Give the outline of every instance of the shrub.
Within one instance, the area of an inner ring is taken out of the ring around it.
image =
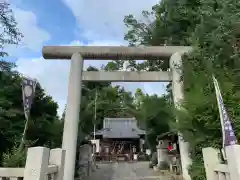
[[[25,166],[26,158],[26,154],[27,154],[26,150],[20,151],[19,152],[19,148],[16,146],[15,146],[11,149],[13,150],[8,151],[8,152],[3,154],[3,166],[6,167],[23,167]]]

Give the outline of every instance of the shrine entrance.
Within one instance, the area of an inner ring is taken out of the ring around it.
[[[72,46],[74,47],[66,46],[45,46],[43,49],[43,57],[46,59],[63,59],[61,60],[71,59],[71,63],[69,81],[67,103],[64,127],[62,148],[66,150],[66,155],[64,173],[64,180],[73,180],[74,178],[75,161],[78,129],[81,94],[82,81],[100,81],[123,82],[172,82],[173,99],[176,107],[179,108],[179,102],[183,99],[182,84],[180,81],[181,73],[181,56],[186,53],[190,52],[192,48],[185,46],[167,46],[137,47],[99,46]],[[147,72],[137,71],[133,72],[113,71],[109,72],[99,71],[83,71],[83,63],[84,59],[93,60],[127,60],[131,59],[140,60],[165,60],[169,61],[169,71],[159,71]],[[178,136],[181,160],[183,178],[186,180],[190,180],[190,177],[188,173],[188,165],[192,163],[189,157],[188,143],[183,141],[180,134]]]
[[[129,161],[137,160],[136,155],[143,152],[143,141],[145,137],[146,132],[138,128],[137,121],[135,118],[123,118],[120,117],[116,118],[103,118],[103,128],[95,132],[95,139],[98,140],[98,152],[96,153],[96,157],[97,161],[102,161],[106,162],[106,161],[110,162]]]

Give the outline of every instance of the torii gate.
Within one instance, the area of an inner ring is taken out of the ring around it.
[[[182,64],[181,56],[185,53],[189,53],[193,48],[186,46],[161,46],[143,47],[101,46],[45,46],[43,49],[43,57],[46,59],[71,59],[70,75],[69,78],[68,93],[63,135],[62,148],[66,150],[66,155],[64,173],[64,180],[74,180],[75,160],[76,152],[79,117],[81,95],[82,81],[100,81],[123,82],[172,82],[173,99],[176,107],[179,108],[179,102],[183,99],[182,84],[180,81],[181,69],[177,68]],[[93,60],[126,60],[130,59],[141,60],[147,59],[148,60],[158,60],[156,59],[165,60],[170,59],[170,71],[140,72],[127,72],[113,71],[109,72],[99,71],[89,72],[83,71],[83,63],[84,59]],[[188,143],[183,141],[179,133],[179,143],[182,167],[183,177],[186,180],[190,180],[190,177],[188,173],[188,167],[191,163],[191,159],[189,157]]]

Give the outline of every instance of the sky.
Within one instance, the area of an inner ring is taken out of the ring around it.
[[[159,2],[156,0],[47,0],[9,0],[20,31],[24,36],[20,46],[7,46],[6,48],[9,53],[11,59],[16,63],[18,71],[32,78],[36,78],[41,85],[45,90],[47,94],[51,95],[58,104],[59,108],[58,113],[61,114],[66,103],[68,83],[69,65],[70,62],[66,60],[44,60],[41,53],[43,45],[97,45],[101,46],[114,45],[125,45],[129,44],[124,39],[124,35],[127,31],[123,21],[125,15],[132,14],[138,19],[142,19],[141,10],[151,10],[152,6]],[[152,94],[164,94],[166,87],[166,83],[117,83],[129,91],[135,92],[136,88],[141,88],[145,93]],[[84,61],[84,67],[93,66],[100,68],[101,64],[106,64],[106,61]]]

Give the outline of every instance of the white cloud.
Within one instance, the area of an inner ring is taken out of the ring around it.
[[[29,11],[25,11],[18,8],[15,8],[13,9],[15,18],[18,23],[18,27],[20,31],[21,32],[22,32],[24,36],[23,38],[23,42],[25,45],[27,47],[35,51],[40,51],[38,50],[42,48],[42,44],[50,39],[50,34],[44,30],[39,27],[37,23],[37,19],[35,14],[33,12]]]
[[[24,36],[20,45],[16,46],[10,45],[6,47],[8,52],[12,56],[18,56],[22,54],[28,50],[33,50],[31,51],[37,52],[42,48],[42,44],[50,39],[50,34],[46,31],[38,26],[38,24],[36,16],[32,11],[29,11],[23,10],[13,6],[12,8],[14,13],[14,16],[18,24],[17,26],[23,35]]]
[[[123,36],[125,31],[125,27],[123,21],[125,15],[132,14],[138,18],[142,18],[141,14],[142,10],[151,10],[151,7],[159,2],[159,0],[62,0],[71,11],[76,18],[79,28],[85,31],[81,35],[91,40],[113,39],[123,41]]]

